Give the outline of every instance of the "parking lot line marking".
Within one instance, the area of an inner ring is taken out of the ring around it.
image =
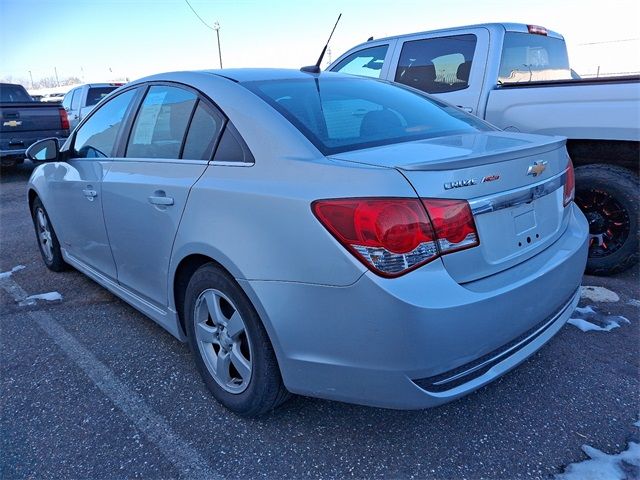
[[[93,382],[133,423],[161,452],[169,462],[173,464],[182,476],[189,478],[217,479],[222,477],[214,473],[204,458],[188,443],[173,431],[164,418],[153,411],[146,403],[143,397],[129,389],[110,369],[81,344],[54,319],[52,315],[44,311],[26,311],[26,316],[35,322]],[[29,295],[13,280],[8,278],[0,279],[0,287],[6,291],[19,303]]]

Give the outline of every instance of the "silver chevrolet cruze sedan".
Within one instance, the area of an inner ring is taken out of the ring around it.
[[[396,408],[422,408],[437,405],[471,392],[521,363],[557,333],[575,308],[587,253],[587,221],[573,202],[574,178],[564,139],[503,132],[459,110],[408,87],[339,74],[267,69],[164,73],[127,84],[101,102],[60,148],[55,139],[42,140],[29,150],[29,158],[39,163],[28,184],[28,198],[42,257],[52,271],[72,265],[190,345],[199,372],[216,399],[238,414],[255,415],[274,409],[292,393],[369,405]]]

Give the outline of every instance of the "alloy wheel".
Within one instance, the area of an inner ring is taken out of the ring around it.
[[[196,301],[194,311],[195,336],[198,348],[209,372],[219,386],[228,392],[235,394],[241,393],[248,387],[252,372],[252,357],[251,346],[245,324],[240,313],[232,301],[223,293],[214,289],[207,289],[200,294]]]

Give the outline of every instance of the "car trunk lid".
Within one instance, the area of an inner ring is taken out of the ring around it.
[[[563,138],[493,132],[459,135],[393,145],[339,154],[332,158],[394,168],[404,175],[421,198],[463,199],[468,201],[473,213],[480,244],[476,247],[444,255],[442,261],[453,278],[460,283],[470,282],[496,273],[519,264],[552,244],[562,233],[566,225],[566,214],[563,202],[563,189],[568,159]]]

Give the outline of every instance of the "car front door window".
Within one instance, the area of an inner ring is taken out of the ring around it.
[[[125,92],[115,97],[96,111],[78,130],[75,137],[73,148],[73,157],[78,158],[106,158],[113,157],[116,153],[124,118],[138,92],[134,89]]]

